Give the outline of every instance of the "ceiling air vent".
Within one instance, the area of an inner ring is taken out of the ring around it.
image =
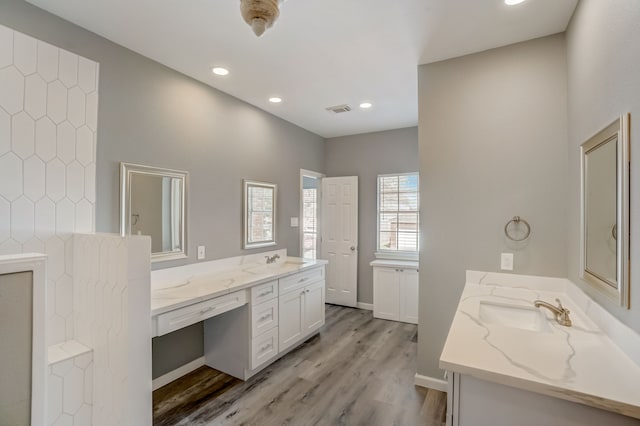
[[[335,113],[335,114],[347,112],[351,111],[352,108],[348,105],[346,104],[342,104],[344,105],[339,105],[325,108],[327,111]]]

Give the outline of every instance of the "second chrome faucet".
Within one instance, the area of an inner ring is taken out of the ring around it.
[[[550,310],[555,316],[556,321],[561,325],[569,327],[573,324],[569,316],[570,312],[569,310],[563,307],[561,301],[556,297],[556,302],[558,303],[558,307],[554,306],[547,302],[540,300],[534,301],[534,307],[544,307]]]
[[[265,256],[266,262],[267,264],[271,264],[277,262],[275,261],[281,257],[277,254],[276,254],[272,256]]]

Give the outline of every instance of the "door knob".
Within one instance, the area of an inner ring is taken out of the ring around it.
[[[355,251],[355,246],[351,246],[350,249],[351,251]]]

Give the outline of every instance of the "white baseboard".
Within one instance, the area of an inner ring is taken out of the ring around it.
[[[372,311],[373,309],[373,304],[358,302],[357,304],[357,308],[365,310],[369,310]]]
[[[447,387],[448,383],[444,380],[422,375],[416,373],[414,377],[414,384],[422,387],[437,390],[443,392],[447,392]]]
[[[204,365],[205,365],[205,357],[200,357],[180,367],[153,380],[152,385],[153,392],[154,391],[185,375],[191,372]]]

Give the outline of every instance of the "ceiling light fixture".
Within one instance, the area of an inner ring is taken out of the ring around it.
[[[526,0],[505,0],[505,4],[508,5],[516,5],[521,3],[525,1]]]
[[[256,36],[260,37],[263,33],[275,23],[279,16],[279,4],[283,2],[283,0],[240,0],[240,8],[242,16],[245,21],[252,29]]]
[[[372,103],[368,102],[364,102],[359,105],[361,109],[368,109],[372,107]]]
[[[270,99],[269,97],[269,102],[274,103],[280,103],[282,102],[282,98],[278,97],[271,97]]]
[[[213,73],[220,76],[225,76],[229,74],[229,70],[225,68],[221,67],[214,67],[212,70]]]

